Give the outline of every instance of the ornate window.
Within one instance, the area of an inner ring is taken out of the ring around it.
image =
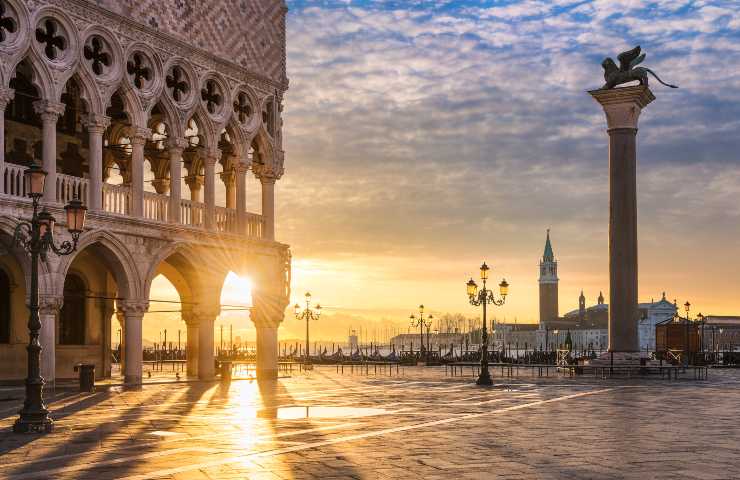
[[[86,311],[86,288],[84,283],[80,277],[71,273],[66,276],[64,287],[64,303],[60,313],[60,322],[59,344],[68,345],[83,345],[85,341]]]
[[[46,57],[50,60],[56,60],[67,47],[67,40],[63,35],[59,33],[60,28],[59,24],[55,19],[48,18],[38,26],[35,33],[36,41],[43,47],[43,51]]]
[[[4,42],[18,30],[18,24],[16,18],[12,15],[13,13],[10,8],[7,8],[6,3],[0,0],[0,43]]]
[[[0,268],[0,344],[5,344],[9,343],[10,339],[11,309],[11,305],[10,290],[11,284],[9,276]]]
[[[220,88],[214,80],[207,80],[203,89],[201,89],[201,98],[208,112],[213,115],[218,112],[223,102],[223,96]]]
[[[150,60],[142,53],[136,52],[131,55],[131,56],[126,65],[126,70],[132,83],[139,90],[145,90],[153,78],[153,71]]]
[[[89,63],[92,70],[96,75],[100,76],[104,73],[106,68],[112,66],[112,59],[109,50],[110,50],[101,37],[96,35],[91,37],[88,43],[84,46],[83,53],[84,57]]]
[[[233,104],[234,112],[237,118],[240,123],[245,124],[249,121],[252,115],[252,107],[249,100],[248,95],[242,92],[238,94],[236,99]]]
[[[170,74],[167,75],[166,80],[166,85],[172,97],[177,103],[185,100],[190,89],[189,85],[187,81],[187,76],[181,67],[176,65],[171,68]]]

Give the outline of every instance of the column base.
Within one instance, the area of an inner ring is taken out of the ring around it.
[[[141,385],[142,383],[142,378],[141,376],[133,375],[125,375],[124,378],[124,384],[128,386],[129,385]]]
[[[488,386],[493,385],[492,379],[488,370],[482,370],[477,380],[476,381],[476,385],[484,386]]]
[[[276,369],[259,369],[258,367],[256,375],[258,380],[274,380],[278,379],[278,375],[279,371]]]
[[[51,433],[54,428],[53,420],[47,416],[48,412],[43,414],[33,415],[34,418],[24,418],[23,416],[16,421],[13,426],[13,433]]]

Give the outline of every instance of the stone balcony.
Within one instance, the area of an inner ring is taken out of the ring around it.
[[[143,215],[140,219],[131,215],[132,191],[131,186],[102,183],[102,211],[92,212],[90,217],[107,221],[138,220],[156,229],[158,224],[167,229],[182,227],[197,232],[206,230],[206,204],[184,199],[180,201],[180,224],[169,222],[170,196],[144,191],[143,202]],[[245,212],[243,222],[240,222],[238,211],[234,209],[216,206],[213,233],[230,234],[262,240],[264,231],[264,218],[256,213]],[[57,173],[56,182],[56,201],[58,208],[75,198],[80,198],[86,205],[90,204],[91,189],[87,179]],[[24,190],[23,174],[27,167],[6,163],[2,181],[5,198],[0,194],[0,206],[8,202],[19,205],[30,202]]]

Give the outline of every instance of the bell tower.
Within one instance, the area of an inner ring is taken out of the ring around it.
[[[558,319],[558,288],[557,263],[555,259],[549,235],[550,231],[548,228],[545,247],[542,259],[539,264],[540,269],[539,284],[539,302],[540,324]]]

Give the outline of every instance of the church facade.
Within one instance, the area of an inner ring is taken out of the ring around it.
[[[275,183],[283,176],[282,101],[288,86],[285,57],[285,5],[283,0],[255,0],[248,2],[162,2],[145,0],[0,0],[0,120],[0,324],[0,381],[25,378],[30,267],[28,256],[10,241],[17,224],[31,216],[31,203],[23,184],[23,172],[34,162],[48,172],[42,206],[60,220],[54,232],[57,242],[71,239],[63,222],[63,204],[77,197],[88,207],[88,220],[75,254],[63,258],[50,253],[40,265],[42,375],[48,380],[72,377],[75,363],[93,363],[99,378],[111,375],[111,332],[121,329],[124,379],[128,384],[142,382],[142,318],[150,307],[150,287],[155,276],[164,275],[178,290],[187,336],[187,372],[208,379],[214,375],[213,325],[220,311],[220,290],[229,271],[249,277],[254,285],[250,316],[257,329],[258,376],[277,377],[277,331],[290,296],[290,250],[275,238]],[[247,175],[259,180],[261,205],[247,206]]]
[[[604,299],[604,295],[600,291],[594,305],[587,306],[587,300],[582,290],[578,300],[579,308],[568,312],[561,317],[558,310],[557,289],[559,280],[557,276],[557,262],[554,255],[549,229],[548,231],[543,256],[540,262],[540,275],[539,279],[540,293],[540,319],[536,344],[543,349],[555,349],[564,344],[569,333],[575,350],[608,350],[608,330],[609,308]],[[639,316],[638,320],[639,348],[643,351],[655,351],[655,325],[672,317],[678,312],[675,302],[668,302],[664,292],[660,300],[647,302],[638,304]]]

